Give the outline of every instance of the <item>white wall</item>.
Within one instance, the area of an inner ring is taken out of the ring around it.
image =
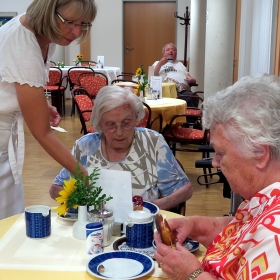
[[[91,31],[91,57],[95,62],[98,55],[104,55],[105,59],[105,66],[116,66],[122,69],[123,59],[123,0],[96,0],[98,7],[98,12]]]
[[[0,0],[0,12],[16,12],[19,14],[23,13],[25,12],[27,7],[32,1],[33,0]]]

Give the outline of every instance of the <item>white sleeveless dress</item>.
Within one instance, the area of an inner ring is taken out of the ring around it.
[[[15,83],[23,84],[27,84],[32,87],[42,87],[47,83],[48,75],[50,55],[52,55],[55,49],[55,45],[51,44],[49,48],[49,52],[46,64],[44,63],[39,45],[34,34],[20,23],[19,18],[23,15],[19,15],[11,20],[0,28],[0,124],[0,220],[12,215],[24,212],[24,194],[22,182],[22,170],[24,159],[24,140],[23,119],[18,101],[15,87]]]

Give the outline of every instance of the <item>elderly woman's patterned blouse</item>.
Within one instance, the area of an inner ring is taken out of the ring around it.
[[[248,279],[280,279],[280,187],[280,183],[278,182],[267,187],[258,193],[249,201],[244,201],[237,210],[235,217],[223,231],[214,239],[213,243],[209,246],[202,264],[204,269],[219,279],[243,280]]]
[[[101,142],[102,134],[97,132],[88,134],[77,140],[72,152],[75,157],[86,167],[98,167],[106,169],[118,170],[131,172],[132,184],[132,189],[133,195],[141,195],[145,200],[150,199],[155,199],[172,194],[173,192],[187,184],[190,181],[182,169],[181,169],[162,135],[155,131],[144,128],[137,127],[135,130],[135,136],[128,155],[122,161],[116,162],[110,162],[106,160],[101,151]],[[53,184],[62,185],[64,180],[69,180],[70,174],[65,168],[60,173],[55,179]]]

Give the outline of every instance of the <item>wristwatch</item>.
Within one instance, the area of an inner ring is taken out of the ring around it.
[[[188,280],[196,280],[199,275],[205,271],[201,268],[200,268],[196,270],[192,273],[191,273],[187,279]]]

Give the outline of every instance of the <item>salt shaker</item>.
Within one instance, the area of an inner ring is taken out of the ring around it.
[[[107,209],[104,208],[104,203],[102,202],[99,206],[99,210],[97,211],[91,211],[91,217],[89,220],[92,222],[101,222],[103,225],[103,246],[108,246],[111,244],[112,240],[113,229],[114,221],[113,213],[111,210]]]

